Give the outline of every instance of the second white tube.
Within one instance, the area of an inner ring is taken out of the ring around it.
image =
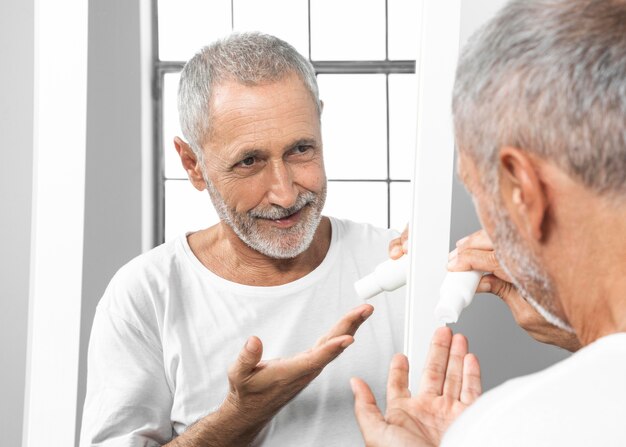
[[[457,322],[463,309],[469,305],[473,299],[478,285],[482,276],[482,272],[472,271],[463,272],[448,272],[440,288],[440,298],[435,311],[435,317],[444,324]],[[359,296],[364,299],[368,299],[384,291],[392,291],[406,284],[408,271],[408,255],[396,260],[388,260],[378,265],[374,271],[355,283],[355,288]]]
[[[462,272],[448,272],[440,288],[440,298],[437,306],[435,309],[435,317],[443,323],[456,323],[463,309],[471,303],[475,295],[477,287],[482,276],[482,272],[472,271],[466,271]]]

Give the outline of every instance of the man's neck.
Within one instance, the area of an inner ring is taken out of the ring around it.
[[[222,222],[212,227],[192,234],[188,236],[188,241],[192,251],[205,267],[224,279],[241,284],[255,286],[274,286],[289,283],[305,276],[319,266],[325,257],[330,246],[331,234],[331,226],[329,218],[323,217],[317,229],[311,245],[302,253],[294,258],[288,259],[274,259],[260,253],[246,245],[232,230],[228,225]]]
[[[561,267],[570,271],[569,280],[565,281],[566,287],[560,293],[565,311],[583,346],[588,344],[603,336],[619,332],[626,332],[626,212],[604,212],[595,209],[596,213],[589,213],[590,217],[585,228],[579,228],[569,256],[569,263]]]

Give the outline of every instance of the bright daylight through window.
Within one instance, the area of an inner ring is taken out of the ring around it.
[[[256,30],[275,35],[289,42],[300,52],[311,59],[318,75],[320,97],[324,102],[322,125],[326,170],[328,178],[328,196],[324,214],[401,230],[409,219],[410,179],[415,140],[416,98],[415,62],[418,38],[415,23],[418,3],[401,0],[175,0],[158,0],[156,11],[158,54],[155,66],[157,83],[155,113],[159,127],[155,150],[159,162],[158,191],[155,203],[159,218],[158,241],[169,240],[184,232],[207,227],[219,221],[206,192],[198,193],[188,181],[172,142],[175,135],[183,136],[179,128],[176,100],[179,73],[185,61],[204,45],[231,32]]]

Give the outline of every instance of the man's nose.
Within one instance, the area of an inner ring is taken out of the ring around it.
[[[289,168],[284,162],[280,161],[275,163],[272,167],[271,171],[270,186],[268,193],[268,199],[271,204],[280,206],[284,208],[289,208],[295,204],[298,196],[298,191],[294,182],[291,170]]]

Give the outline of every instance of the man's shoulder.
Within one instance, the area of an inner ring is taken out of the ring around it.
[[[168,290],[170,282],[180,277],[181,251],[179,246],[181,241],[177,239],[160,245],[130,260],[117,271],[110,281],[98,307],[115,308],[139,307],[152,306],[150,302],[162,291]]]
[[[344,261],[350,258],[366,264],[367,269],[373,268],[376,264],[385,260],[388,258],[388,247],[391,240],[399,236],[399,233],[395,230],[377,227],[368,223],[360,223],[345,219],[331,217],[333,230],[338,233],[332,237],[337,241],[343,252]]]
[[[534,445],[550,445],[551,440],[563,445],[592,445],[585,436],[589,433],[601,431],[611,438],[616,435],[615,428],[619,427],[620,435],[626,435],[626,428],[613,417],[623,412],[623,403],[626,399],[626,385],[623,379],[626,375],[626,332],[606,337],[548,368],[533,374],[510,380],[488,392],[462,414],[446,435],[444,446]],[[509,444],[510,439],[515,439],[521,444]],[[562,430],[565,425],[569,427],[566,434]],[[597,413],[597,408],[603,408],[603,412]]]
[[[180,239],[175,239],[164,243],[145,252],[136,256],[121,267],[114,276],[112,281],[130,282],[134,282],[143,278],[147,275],[153,275],[164,274],[172,269],[173,265],[179,261],[180,255],[178,247],[180,243]]]
[[[400,235],[398,231],[391,229],[377,227],[371,224],[367,223],[356,222],[348,219],[343,219],[334,217],[330,217],[331,221],[333,224],[333,228],[337,229],[342,240],[349,242],[357,242],[362,244],[365,242],[381,243],[388,244],[388,242]]]

